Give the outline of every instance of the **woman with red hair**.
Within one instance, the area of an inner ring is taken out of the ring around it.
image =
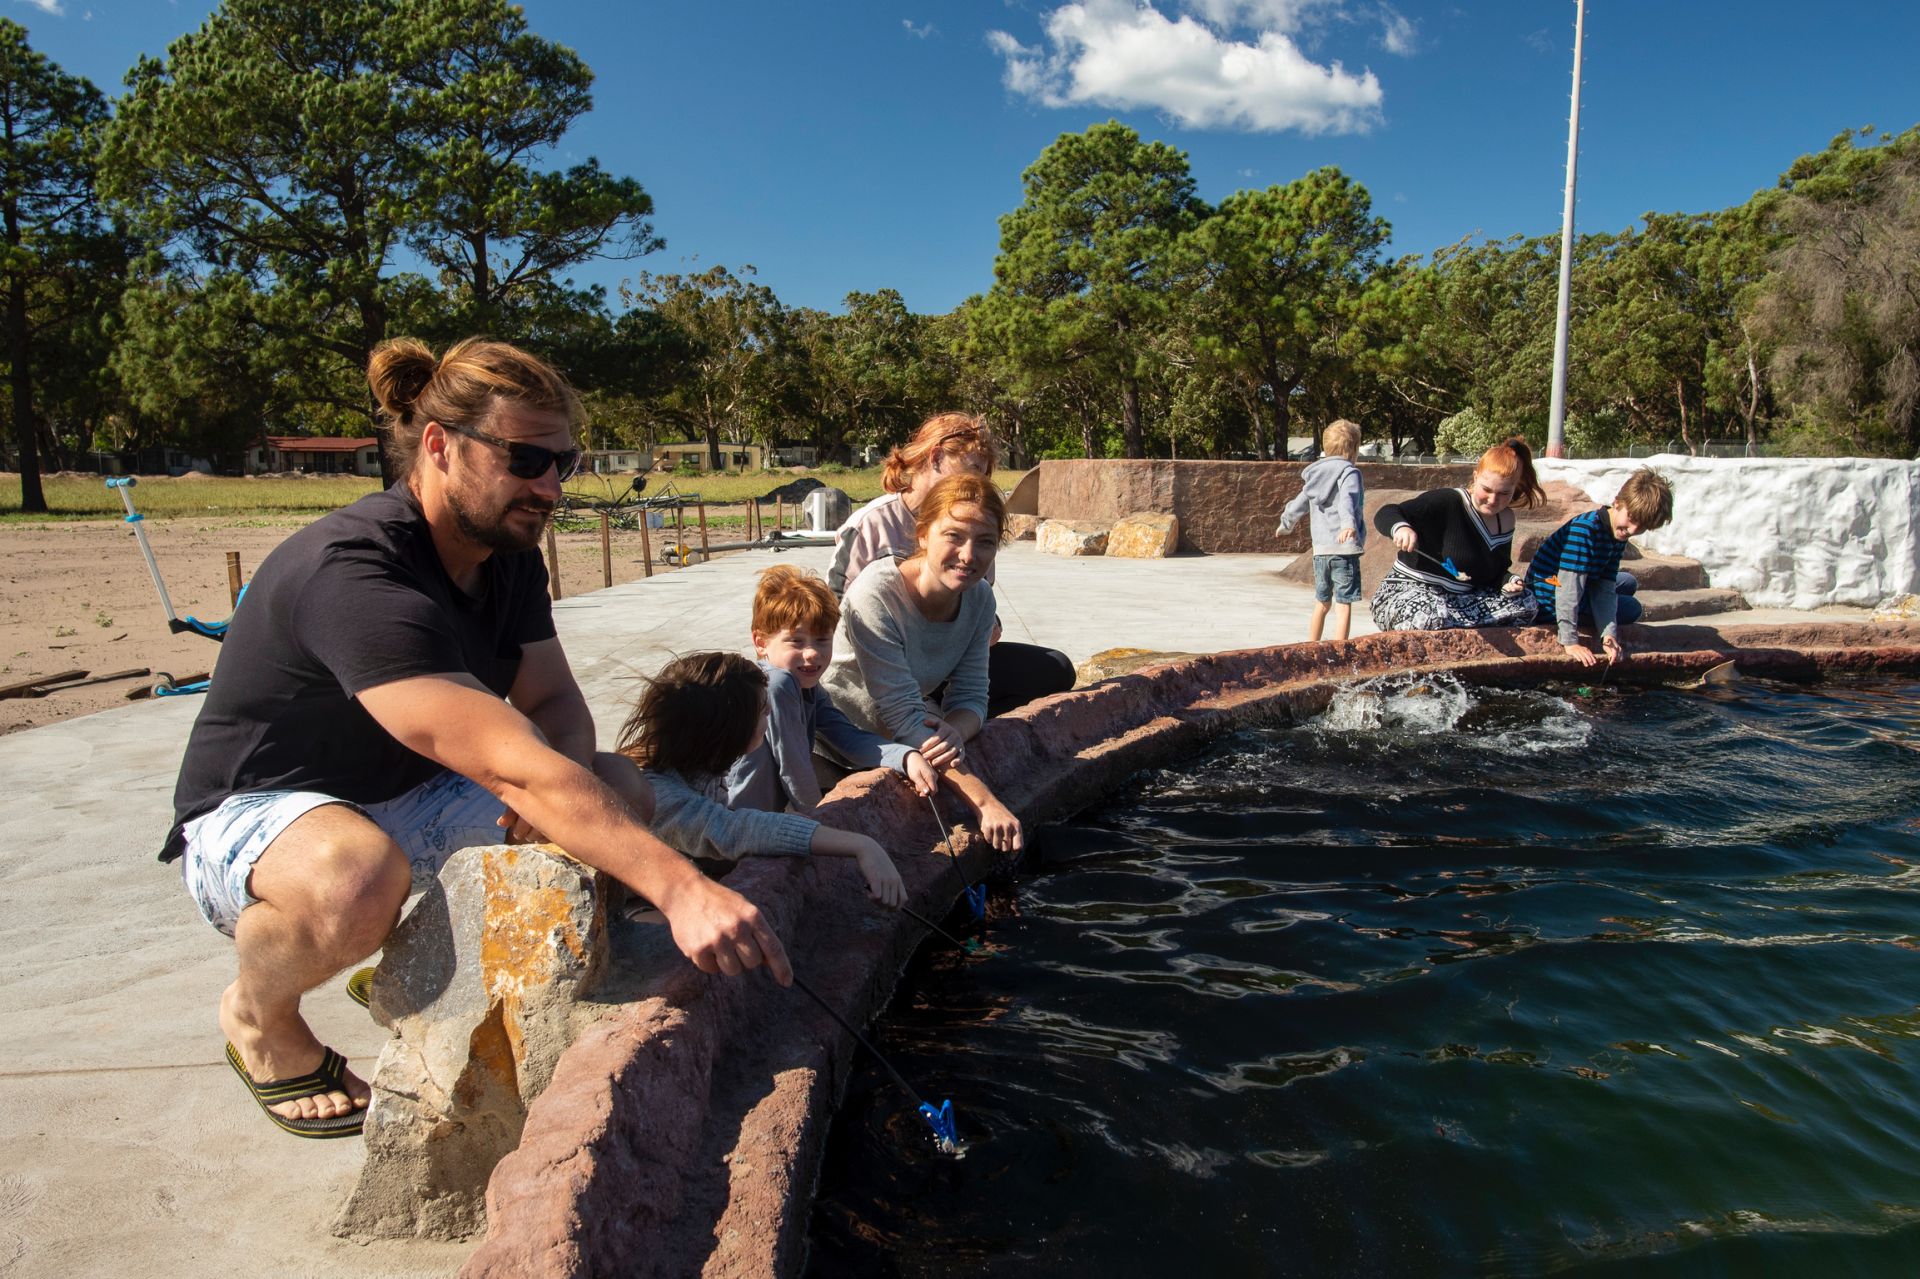
[[[1375,516],[1376,529],[1391,537],[1400,552],[1392,569],[1383,579],[1370,604],[1374,624],[1381,630],[1422,630],[1529,625],[1537,613],[1537,602],[1510,571],[1515,506],[1529,507],[1544,499],[1527,443],[1516,436],[1483,452],[1467,488],[1432,490],[1406,502],[1384,505]]]
[[[884,559],[908,556],[915,550],[917,517],[935,485],[955,475],[990,476],[996,464],[995,445],[984,419],[973,415],[950,411],[928,418],[906,443],[892,450],[883,468],[883,495],[859,509],[838,531],[834,561],[828,573],[828,585],[837,596],[844,596],[868,565]],[[1000,715],[1036,699],[1071,689],[1075,678],[1074,665],[1063,653],[1038,645],[1002,640],[996,619],[989,654],[989,715]],[[994,582],[993,564],[988,560],[983,573],[985,583]]]
[[[981,833],[997,849],[1016,852],[1023,842],[1020,823],[967,764],[968,745],[989,715],[989,652],[996,608],[987,579],[1005,529],[1006,509],[998,490],[985,477],[960,473],[935,484],[918,509],[914,552],[905,558],[885,557],[875,560],[846,593],[834,646],[835,658],[821,684],[844,715],[857,726],[916,751],[960,791],[978,814]]]

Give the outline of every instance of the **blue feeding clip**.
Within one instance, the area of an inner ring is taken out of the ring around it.
[[[951,861],[963,885],[963,897],[976,920],[984,921],[986,910],[986,892],[984,887],[968,879],[952,842],[950,833],[940,813],[936,799],[932,794],[927,799],[943,837]]]
[[[965,1151],[958,1138],[951,1101],[944,1099],[938,1109],[923,1101],[919,1104],[918,1112],[934,1133],[937,1148],[944,1153],[960,1155]]]
[[[1442,560],[1441,564],[1444,570],[1457,579],[1463,576],[1458,569],[1450,557]]]
[[[951,1101],[945,1099],[937,1110],[925,1101],[891,1062],[873,1045],[871,1041],[798,976],[794,974],[793,984],[817,1004],[874,1057],[915,1105],[920,1115],[933,1131],[937,1148],[941,1153],[963,1158],[966,1148],[959,1142]]]

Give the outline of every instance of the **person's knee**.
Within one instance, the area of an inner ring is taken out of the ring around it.
[[[637,765],[626,756],[611,752],[597,752],[593,764],[595,774],[627,803],[637,819],[644,824],[652,821],[655,810],[653,790]]]
[[[411,870],[405,857],[391,839],[376,831],[377,838],[359,836],[319,840],[308,852],[309,906],[314,928],[325,936],[329,946],[367,953],[381,944],[397,922],[412,885]]]

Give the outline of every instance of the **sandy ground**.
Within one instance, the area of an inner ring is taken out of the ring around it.
[[[130,527],[120,520],[0,525],[0,568],[6,587],[0,594],[0,686],[78,668],[95,678],[141,667],[182,679],[209,671],[219,650],[213,642],[191,634],[172,634]],[[243,575],[250,575],[268,553],[306,520],[147,520],[147,532],[176,614],[220,621],[231,614],[225,553],[239,552]],[[129,692],[152,686],[157,675],[55,690],[40,698],[0,698],[0,735],[126,704]],[[570,596],[601,588],[605,583],[599,533],[560,533],[562,589]],[[612,536],[612,576],[616,585],[643,577],[639,534],[615,532]],[[651,536],[656,557],[672,537],[656,529]],[[712,540],[738,536],[724,531]]]

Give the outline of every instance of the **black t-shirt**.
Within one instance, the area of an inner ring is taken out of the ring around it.
[[[161,859],[172,860],[182,852],[180,826],[237,793],[274,789],[313,790],[358,804],[390,800],[436,775],[441,766],[401,745],[362,708],[355,695],[369,688],[420,675],[468,673],[503,699],[513,686],[524,646],[555,636],[546,571],[538,550],[492,554],[483,564],[479,593],[470,597],[453,583],[438,556],[426,520],[406,489],[398,487],[363,498],[292,535],[263,560],[232,619],[203,704],[189,738],[175,792],[176,825]]]

